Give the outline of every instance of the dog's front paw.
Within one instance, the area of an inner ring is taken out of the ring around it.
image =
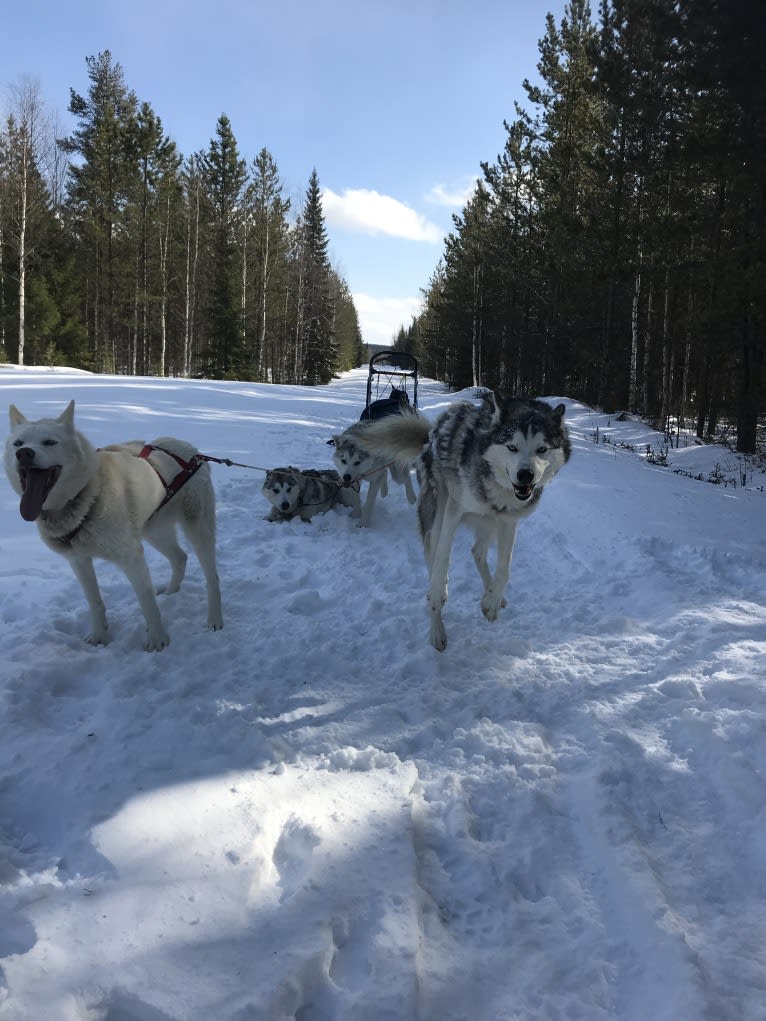
[[[164,630],[147,632],[147,639],[144,645],[144,650],[148,652],[160,651],[166,647],[170,641],[170,637]]]
[[[445,629],[440,614],[435,614],[432,618],[430,632],[430,642],[436,651],[443,652],[447,645],[447,638]]]
[[[85,638],[85,642],[91,645],[97,646],[98,645],[106,645],[108,642],[108,636],[106,628],[103,629],[99,628],[91,631]]]
[[[507,606],[506,599],[501,594],[496,594],[490,590],[484,594],[481,603],[482,611],[487,620],[491,622],[497,620],[500,610]]]

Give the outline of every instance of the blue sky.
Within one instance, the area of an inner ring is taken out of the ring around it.
[[[441,255],[453,212],[459,213],[484,160],[494,160],[506,141],[502,120],[514,117],[514,101],[527,102],[521,81],[536,78],[539,40],[544,33],[546,11],[560,21],[565,0],[541,4],[528,0],[409,0],[331,0],[322,4],[295,0],[205,0],[134,0],[129,4],[76,0],[68,4],[13,3],[4,13],[0,50],[0,108],[6,109],[10,86],[32,77],[65,133],[73,126],[67,111],[70,87],[85,95],[89,85],[85,58],[107,49],[122,66],[127,86],[151,105],[184,156],[208,147],[221,112],[229,116],[242,155],[249,163],[264,145],[276,160],[286,195],[300,208],[314,166],[321,182],[332,262],[348,282],[358,309],[365,342],[388,343],[400,324],[409,323]]]

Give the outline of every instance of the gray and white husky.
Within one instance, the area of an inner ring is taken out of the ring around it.
[[[441,613],[447,598],[449,561],[457,528],[463,521],[475,531],[472,554],[484,586],[481,607],[485,617],[494,622],[505,603],[504,592],[508,579],[518,522],[537,506],[543,489],[570,457],[570,441],[563,423],[565,404],[553,408],[543,401],[505,397],[486,392],[479,407],[470,402],[457,402],[441,415],[432,427],[427,418],[418,412],[391,416],[369,425],[365,437],[366,447],[382,458],[393,458],[405,466],[415,459],[419,484],[418,519],[429,574],[430,642],[440,652],[448,644]],[[487,553],[492,542],[497,542],[497,557],[494,575],[489,571]]]
[[[416,497],[411,478],[411,465],[373,452],[366,444],[367,432],[373,423],[365,421],[355,423],[343,432],[333,437],[329,442],[334,445],[333,461],[339,472],[345,486],[352,486],[359,490],[363,481],[368,481],[368,491],[361,510],[361,524],[365,527],[369,525],[378,495],[387,496],[387,483],[389,470],[393,480],[404,486],[409,504],[415,504]]]
[[[360,513],[360,501],[358,493],[351,489],[343,486],[339,473],[332,469],[300,469],[290,466],[268,470],[261,490],[272,506],[267,521],[286,521],[297,516],[306,522],[315,515],[329,511],[338,503],[352,508],[352,516],[358,517]]]
[[[113,561],[124,571],[134,590],[147,626],[146,651],[161,650],[170,640],[164,627],[143,550],[144,538],[171,562],[171,579],[161,592],[176,593],[184,577],[188,557],[177,541],[176,524],[180,524],[200,561],[207,582],[207,625],[215,631],[223,626],[220,590],[215,557],[215,499],[207,462],[190,470],[188,481],[167,499],[182,472],[202,460],[193,445],[167,436],[145,444],[138,440],[96,449],[74,425],[74,400],[58,418],[31,421],[10,405],[10,433],[5,443],[4,464],[9,481],[20,497],[20,513],[25,520],[36,522],[42,539],[50,549],[66,558],[79,581],[90,608],[91,630],[86,640],[92,644],[107,643],[107,615],[93,566],[94,557]]]

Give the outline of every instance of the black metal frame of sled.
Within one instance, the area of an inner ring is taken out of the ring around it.
[[[394,387],[394,382],[399,378],[405,379],[403,388],[407,393],[407,381],[412,379],[412,398],[409,405],[417,410],[418,380],[418,363],[415,357],[405,352],[391,350],[378,351],[370,360],[367,386],[365,411],[369,412],[372,399],[373,378],[377,377],[376,386],[376,398],[380,398],[380,390],[390,385]],[[378,364],[386,368],[377,368]]]

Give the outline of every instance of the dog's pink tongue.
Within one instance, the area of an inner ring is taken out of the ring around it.
[[[41,512],[47,491],[48,472],[43,470],[29,470],[26,474],[25,486],[20,501],[20,514],[27,521],[35,521]]]

